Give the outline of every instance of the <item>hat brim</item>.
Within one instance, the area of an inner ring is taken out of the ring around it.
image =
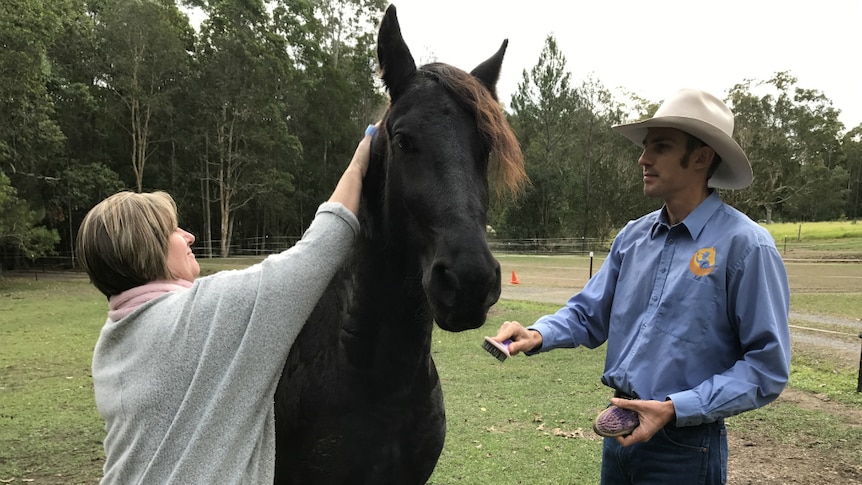
[[[613,129],[627,138],[637,145],[642,147],[649,128],[660,127],[675,128],[695,136],[712,148],[720,156],[722,161],[708,182],[708,186],[723,189],[742,189],[748,187],[753,179],[753,175],[751,165],[746,155],[736,141],[714,126],[694,118],[675,116],[665,116],[628,124],[614,125]]]

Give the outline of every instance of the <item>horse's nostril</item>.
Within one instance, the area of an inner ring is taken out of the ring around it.
[[[458,276],[455,272],[451,270],[449,266],[445,264],[435,264],[432,269],[431,286],[436,297],[438,303],[450,309],[455,303],[456,294],[459,285]]]

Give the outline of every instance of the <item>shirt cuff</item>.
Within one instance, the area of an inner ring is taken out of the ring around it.
[[[544,335],[539,329],[534,327],[535,326],[531,326],[526,328],[527,331],[535,331],[540,334],[543,338],[543,343],[539,345],[528,351],[524,351],[524,355],[530,356],[535,355],[543,351],[544,343]]]
[[[675,424],[679,427],[700,425],[704,422],[701,410],[700,400],[698,395],[693,389],[672,394],[666,397],[673,402],[676,418]]]

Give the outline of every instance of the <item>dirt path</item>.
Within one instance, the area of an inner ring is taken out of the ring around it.
[[[739,485],[771,485],[800,484],[821,485],[825,483],[842,484],[862,484],[862,463],[837,459],[836,456],[853,456],[852,450],[847,450],[845,442],[822,443],[813,438],[806,440],[804,438],[792,445],[775,442],[756,429],[746,429],[734,428],[728,435],[729,456],[728,465],[728,484]],[[790,403],[805,409],[815,410],[843,418],[846,424],[862,434],[862,410],[832,402],[827,397],[787,388],[776,401]]]

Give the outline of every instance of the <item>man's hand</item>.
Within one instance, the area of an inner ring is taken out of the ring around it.
[[[498,342],[502,342],[508,339],[512,341],[508,348],[510,355],[515,355],[521,352],[526,352],[532,350],[541,346],[543,341],[541,333],[524,328],[518,321],[505,321],[498,331],[497,335],[493,339]]]
[[[660,429],[675,419],[675,409],[672,401],[640,400],[633,400],[617,398],[612,398],[611,403],[616,407],[633,410],[638,413],[640,424],[630,435],[616,437],[616,440],[624,447],[640,442],[645,442],[652,438]]]

